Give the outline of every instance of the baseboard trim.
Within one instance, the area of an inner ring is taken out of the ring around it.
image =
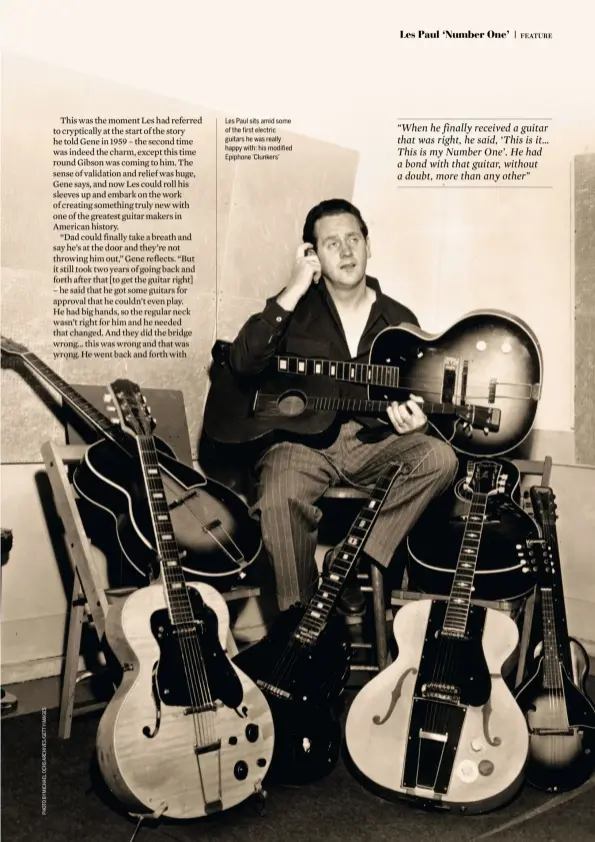
[[[64,656],[54,656],[42,659],[25,661],[17,663],[2,663],[1,678],[3,685],[13,684],[61,675],[64,661]]]
[[[580,638],[577,638],[578,642],[583,646],[589,657],[590,662],[590,666],[589,675],[595,675],[595,641],[588,640]]]
[[[19,663],[2,663],[1,678],[2,685],[11,685],[33,680],[52,677],[61,675],[64,661],[63,656],[56,656],[42,659],[26,661]],[[585,648],[590,660],[590,675],[595,675],[595,641],[577,638],[580,644]],[[249,633],[251,629],[243,629],[246,639],[240,634],[241,643],[253,642]],[[84,669],[82,659],[78,669]]]

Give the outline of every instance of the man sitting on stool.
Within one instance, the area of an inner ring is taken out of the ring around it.
[[[458,462],[450,445],[427,434],[427,419],[415,395],[403,403],[393,402],[387,411],[388,419],[339,417],[325,436],[301,440],[294,438],[273,444],[258,459],[258,495],[252,512],[260,518],[264,545],[273,563],[279,609],[284,610],[297,601],[308,602],[317,580],[315,553],[321,511],[315,503],[330,486],[348,484],[369,489],[391,462],[403,465],[364,547],[366,556],[384,568],[390,563],[396,548],[431,501],[453,483]],[[419,325],[411,311],[382,293],[377,279],[366,275],[367,260],[371,256],[368,229],[358,209],[345,199],[330,199],[322,202],[309,211],[303,229],[303,244],[298,247],[293,270],[285,288],[267,302],[263,311],[250,317],[231,346],[230,365],[238,377],[261,373],[277,353],[366,364],[373,340],[384,328],[406,322]],[[350,613],[362,612],[363,600],[358,589],[351,587],[344,591],[341,608]],[[367,397],[366,386],[348,383],[342,393],[349,397]]]

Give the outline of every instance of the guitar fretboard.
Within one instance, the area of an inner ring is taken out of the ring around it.
[[[399,388],[399,368],[395,366],[323,360],[283,356],[276,356],[277,372],[300,375],[323,375],[337,380],[354,382],[354,383],[384,386],[391,388]]]
[[[97,431],[121,446],[125,446],[125,439],[122,435],[120,428],[114,425],[108,417],[98,410],[76,390],[72,387],[32,352],[26,352],[21,355],[26,364],[40,376],[61,395],[63,399],[83,417]]]
[[[336,396],[325,397],[321,396],[307,396],[301,410],[338,412],[343,411],[377,414],[383,414],[393,402],[384,400],[373,400],[362,398],[351,398]],[[259,393],[255,405],[255,413],[261,416],[269,415],[273,417],[279,415],[279,395]],[[470,411],[471,407],[461,407],[455,404],[424,401],[421,406],[426,414],[436,414],[455,415],[460,411],[465,410]]]
[[[172,623],[178,628],[178,633],[185,631],[193,632],[195,628],[194,615],[180,560],[180,552],[174,533],[164,486],[159,467],[158,456],[152,436],[137,436],[137,445],[147,493],[147,497],[156,541],[156,545]]]
[[[485,522],[488,494],[475,492],[471,501],[460,552],[443,625],[443,630],[448,633],[464,635],[466,628],[472,594],[475,574],[483,528]]]
[[[548,588],[541,588],[543,642],[544,670],[544,687],[555,691],[562,692],[563,688],[561,669],[561,661],[564,655],[560,650],[556,627],[556,614],[552,590]]]
[[[378,481],[373,490],[368,501],[363,506],[349,531],[327,573],[309,603],[302,619],[294,634],[295,639],[301,643],[313,643],[324,629],[334,608],[348,576],[353,568],[386,497],[401,469],[400,465],[385,472]]]
[[[554,495],[549,487],[533,486],[530,491],[535,516],[541,528],[543,538],[539,577],[539,586],[542,609],[543,652],[544,664],[544,686],[556,692],[561,692],[563,688],[561,666],[565,668],[570,677],[572,670],[562,578],[561,563],[559,554],[554,501]]]

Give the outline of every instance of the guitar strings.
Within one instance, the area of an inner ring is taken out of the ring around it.
[[[569,728],[567,702],[562,671],[561,655],[556,630],[556,607],[553,596],[553,589],[548,596],[548,604],[546,609],[543,591],[542,595],[542,608],[545,638],[545,620],[551,624],[549,634],[553,633],[556,644],[556,663],[552,672],[551,660],[545,650],[546,644],[544,640],[544,658],[545,670],[550,673],[548,684],[553,683],[553,687],[548,687],[548,698],[550,712],[553,718],[562,715],[564,727]],[[557,548],[557,541],[548,519],[543,516],[542,521],[543,537],[549,551],[552,547]],[[554,736],[547,743],[551,763],[556,764],[559,759],[556,752],[556,748],[561,741]],[[560,559],[556,556],[555,572],[561,576]],[[564,747],[560,746],[562,760],[564,756]]]
[[[205,534],[208,534],[214,543],[218,544],[221,549],[225,554],[233,563],[237,567],[238,561],[216,536],[206,527],[209,521],[203,520],[201,516],[193,510],[191,503],[196,501],[196,496],[189,500],[184,500],[181,505],[185,510],[200,526]],[[243,559],[243,554],[238,546],[221,522],[220,527],[224,533],[229,542],[238,553],[241,559]],[[162,480],[165,488],[173,494],[175,493],[172,480],[167,480],[167,475],[164,477],[162,472]],[[192,569],[191,572],[197,572]]]
[[[468,621],[473,580],[475,575],[477,560],[485,519],[487,500],[481,502],[476,499],[478,495],[475,493],[467,506],[467,524],[465,532],[469,529],[469,524],[475,524],[476,518],[479,526],[479,538],[477,538],[477,551],[471,581],[465,591],[468,595],[466,604],[464,608],[465,615],[464,630]],[[451,636],[446,638],[441,634],[439,640],[432,678],[433,683],[442,684],[450,672],[455,660],[456,645],[454,640]],[[449,712],[446,704],[430,702],[426,710],[425,721],[426,730],[445,729]],[[449,607],[454,604],[457,572],[456,570],[446,611],[444,623],[448,618]],[[464,534],[458,561],[457,569],[462,562],[465,538]]]
[[[190,698],[190,705],[193,710],[192,718],[197,744],[205,744],[209,737],[209,721],[205,722],[201,716],[197,717],[194,709],[199,710],[207,704],[208,694],[206,676],[196,653],[190,650],[186,639],[184,629],[182,633],[177,635],[176,640],[179,646],[180,654]],[[167,585],[172,583],[166,566],[164,564],[164,587],[170,615],[173,621],[173,609],[177,608],[182,610],[185,615],[188,609],[184,606],[175,606],[176,594],[172,591],[168,591]],[[184,621],[190,622],[190,618],[184,617]],[[148,480],[149,486],[152,480]],[[202,726],[206,724],[206,730]]]

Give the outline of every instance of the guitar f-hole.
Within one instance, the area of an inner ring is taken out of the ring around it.
[[[143,735],[149,739],[153,739],[159,731],[161,719],[161,702],[157,682],[158,660],[154,664],[152,671],[152,695],[155,705],[155,723],[153,729],[148,726],[144,726],[142,730]]]

